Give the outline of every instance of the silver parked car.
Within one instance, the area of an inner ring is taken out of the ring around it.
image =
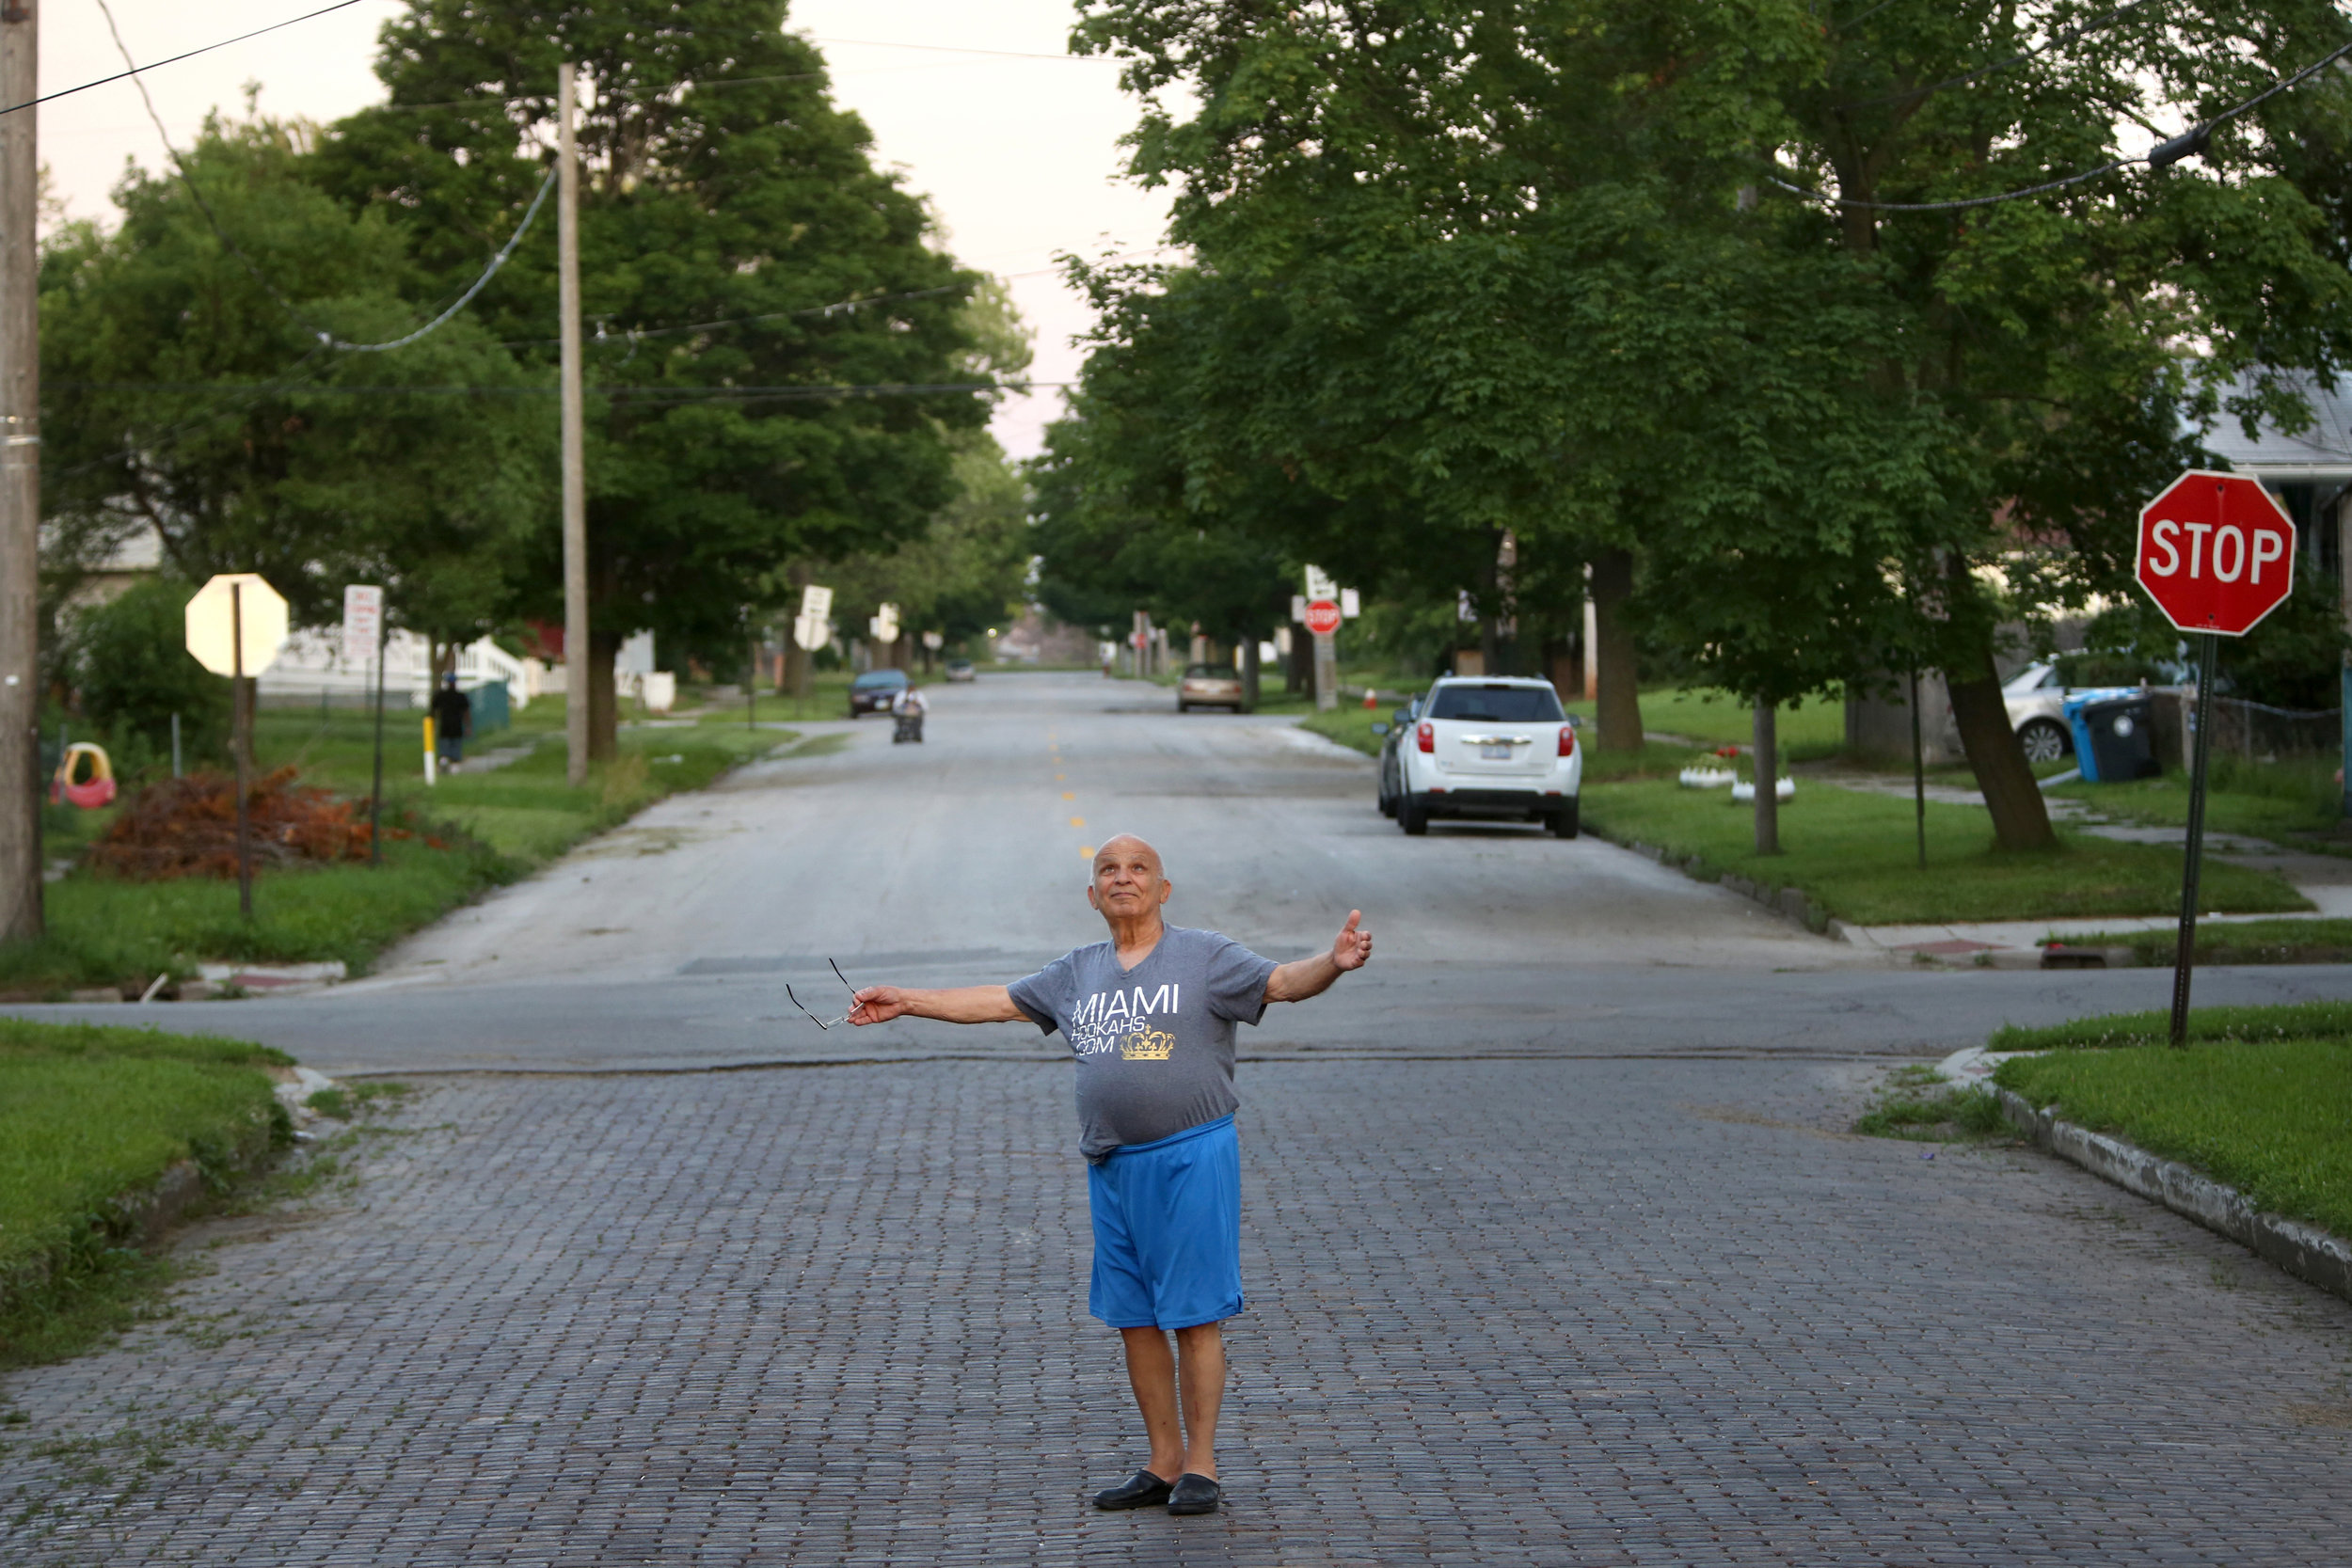
[[[2068,697],[2083,692],[2149,685],[2176,685],[2186,677],[2185,668],[2175,662],[2126,654],[2074,653],[2033,663],[2003,684],[2004,701],[2012,728],[2017,733],[2028,761],[2039,765],[2057,761],[2074,752],[2074,738],[2063,710]]]

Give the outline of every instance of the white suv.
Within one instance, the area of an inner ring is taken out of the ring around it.
[[[1423,834],[1432,817],[1513,817],[1545,823],[1560,838],[1577,836],[1582,757],[1575,733],[1548,681],[1523,678],[1454,677],[1438,681],[1422,699],[1410,730],[1398,737],[1395,752],[1401,765],[1396,816],[1406,835]]]

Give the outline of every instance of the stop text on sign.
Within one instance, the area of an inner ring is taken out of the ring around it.
[[[2213,578],[2221,582],[2236,582],[2243,574],[2252,585],[2262,583],[2264,566],[2283,560],[2288,548],[2290,532],[2275,528],[2255,527],[2249,531],[2235,525],[2158,519],[2150,528],[2151,557],[2144,566],[2150,576],[2169,578],[2183,569],[2182,540],[2186,540],[2185,568],[2188,578],[2198,578],[2209,568]],[[2205,553],[2206,536],[2212,535],[2210,559]]]
[[[2135,574],[2139,585],[2180,631],[2242,637],[2286,599],[2293,589],[2296,550],[2296,529],[2275,499],[2256,481],[2247,476],[2192,469],[2183,473],[2140,511]]]

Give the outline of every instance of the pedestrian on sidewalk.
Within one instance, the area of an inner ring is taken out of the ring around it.
[[[469,699],[459,688],[457,675],[453,673],[443,675],[441,688],[434,694],[431,705],[437,751],[440,767],[454,771],[463,759],[464,742],[470,729],[471,707]]]
[[[927,990],[878,985],[858,990],[848,1021],[860,1026],[907,1016],[963,1023],[1025,1021],[1064,1036],[1076,1060],[1076,1094],[1094,1239],[1089,1313],[1121,1333],[1130,1382],[1151,1449],[1147,1465],[1092,1498],[1097,1509],[1122,1510],[1165,1504],[1170,1514],[1213,1513],[1221,1502],[1214,1443],[1226,1373],[1220,1323],[1245,1307],[1239,1266],[1239,1163],[1233,1083],[1235,1023],[1259,1022],[1267,1003],[1305,1001],[1369,960],[1373,940],[1354,910],[1327,953],[1279,965],[1216,932],[1165,925],[1161,912],[1172,891],[1156,850],[1138,837],[1119,834],[1096,851],[1087,899],[1107,923],[1110,940],[1077,949],[1012,985]]]

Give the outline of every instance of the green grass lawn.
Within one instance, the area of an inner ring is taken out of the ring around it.
[[[2201,923],[2197,929],[2195,961],[2200,964],[2352,963],[2352,920],[2260,920],[2219,924]],[[2149,931],[2126,931],[2066,938],[2070,945],[2130,947],[2140,964],[2170,967],[2177,950],[2177,927]]]
[[[48,935],[0,950],[0,989],[40,997],[85,986],[143,986],[162,972],[189,976],[199,960],[342,961],[357,974],[386,945],[500,882],[513,879],[668,794],[703,786],[734,765],[798,739],[763,703],[762,728],[746,725],[742,703],[679,724],[623,728],[618,760],[596,768],[582,788],[566,784],[562,700],[542,698],[519,715],[514,727],[469,742],[470,754],[530,744],[532,752],[492,772],[446,774],[431,788],[421,779],[421,730],[414,714],[388,716],[385,792],[389,816],[412,823],[417,837],[387,841],[384,865],[341,864],[263,872],[256,877],[253,922],[241,920],[234,883],[201,879],[137,883],[77,872],[47,888]],[[368,716],[357,710],[266,709],[256,720],[257,767],[296,766],[304,781],[360,798],[371,790],[373,730]],[[101,824],[87,820],[70,825],[81,840]],[[818,702],[847,699],[821,689]]]
[[[2196,1167],[2245,1193],[2261,1207],[2352,1237],[2352,1006],[2323,1004],[2298,1006],[2213,1009],[2192,1015],[2192,1045],[2177,1052],[2162,1042],[2168,1018],[2159,1012],[2088,1021],[2053,1029],[2005,1031],[1992,1041],[1995,1050],[2040,1049],[2049,1053],[2002,1063],[1994,1080],[2038,1107],[2057,1103],[2059,1117]]]
[[[1752,707],[1724,692],[1704,689],[1664,689],[1641,692],[1642,723],[1646,732],[1684,736],[1709,748],[1735,744],[1745,747],[1754,739]],[[1783,764],[1836,755],[1845,742],[1844,703],[1838,698],[1820,698],[1781,709],[1774,731]],[[1594,716],[1595,705],[1587,699],[1565,704],[1570,712],[1587,720]]]
[[[2341,789],[2334,780],[2335,759],[2290,758],[2268,764],[2227,756],[2212,759],[2205,822],[2209,830],[2291,843],[2306,835],[2332,833],[2341,822]],[[2184,826],[2187,819],[2190,792],[2187,772],[2175,770],[2153,779],[2103,784],[2075,782],[2050,787],[2049,794],[2081,800],[2100,812],[2122,820],[2151,825]]]
[[[1754,853],[1753,807],[1730,802],[1727,790],[1686,790],[1662,776],[1677,753],[1653,745],[1643,776],[1588,782],[1581,807],[1586,827],[1618,842],[1659,845],[1674,862],[1700,858],[1702,874],[1736,873],[1771,887],[1799,887],[1836,918],[1862,925],[2164,914],[2179,908],[2180,855],[2163,847],[2122,844],[2061,832],[2062,849],[2041,854],[2006,854],[1990,848],[1990,821],[1981,808],[1930,803],[1927,809],[1929,861],[1924,872],[1917,866],[1913,803],[1902,799],[1803,784],[1780,811],[1781,856],[1760,857]],[[2311,906],[2278,876],[2209,860],[2200,890],[2204,909],[2237,913],[2301,911]]]
[[[109,1285],[146,1270],[113,1199],[149,1187],[180,1160],[194,1160],[214,1187],[290,1138],[265,1069],[290,1059],[260,1046],[125,1028],[31,1023],[0,1018],[0,1366],[42,1359],[84,1338],[122,1305]]]

